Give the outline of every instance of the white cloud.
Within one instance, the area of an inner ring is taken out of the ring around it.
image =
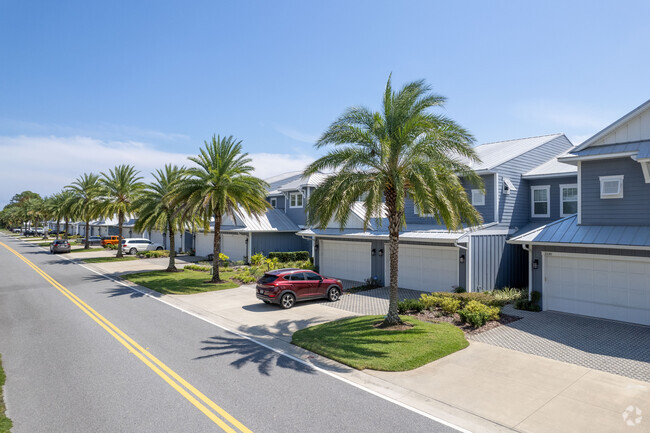
[[[285,127],[273,123],[273,128],[278,132],[283,135],[294,140],[310,144],[314,144],[320,138],[316,135],[313,135],[301,132],[294,129]]]
[[[151,179],[150,173],[168,163],[188,166],[192,164],[187,158],[188,154],[163,151],[157,149],[149,143],[137,141],[109,141],[83,136],[60,137],[52,136],[23,136],[14,137],[0,136],[0,159],[3,163],[0,172],[0,209],[6,204],[14,194],[27,190],[33,191],[43,195],[49,195],[57,192],[84,173],[106,171],[120,164],[130,164],[136,167],[147,181]],[[255,176],[265,178],[289,171],[301,170],[314,159],[308,156],[296,154],[253,153],[249,155],[255,168]]]

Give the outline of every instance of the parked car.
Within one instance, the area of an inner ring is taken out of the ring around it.
[[[256,290],[256,297],[268,304],[275,303],[286,309],[291,308],[296,302],[313,299],[325,298],[331,301],[337,301],[340,297],[343,289],[342,282],[337,279],[326,278],[315,272],[310,270],[304,270],[292,268],[287,268],[267,272],[257,281]]]
[[[25,229],[25,231],[23,233],[24,236],[35,236],[36,234],[36,232],[34,230],[30,229]]]
[[[103,236],[105,237],[101,237],[101,245],[105,247],[106,246],[110,244],[111,245],[117,245],[119,242],[119,236]]]
[[[12,231],[14,233],[21,233],[22,231],[22,229],[20,228],[13,228]]]
[[[134,255],[141,251],[152,250],[163,250],[162,245],[153,242],[148,239],[142,238],[128,238],[122,240],[121,248],[123,252],[129,254]]]
[[[50,246],[50,253],[54,254],[57,253],[68,253],[72,250],[71,249],[70,243],[66,240],[54,240]]]
[[[102,237],[98,236],[89,236],[88,241],[89,239],[89,244],[96,245],[100,245],[102,241]],[[83,237],[80,241],[85,242],[84,238]]]

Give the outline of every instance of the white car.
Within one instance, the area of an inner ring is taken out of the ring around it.
[[[148,239],[142,238],[127,238],[122,240],[122,244],[121,244],[123,253],[134,255],[141,251],[152,250],[163,250],[163,246],[157,243],[152,242]]]

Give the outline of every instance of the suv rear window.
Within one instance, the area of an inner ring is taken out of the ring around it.
[[[258,280],[259,285],[260,284],[268,284],[275,281],[275,280],[279,277],[275,275],[265,274]]]

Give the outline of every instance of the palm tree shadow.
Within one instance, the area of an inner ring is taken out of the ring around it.
[[[315,370],[311,367],[286,356],[280,354],[260,345],[240,337],[231,337],[215,336],[201,342],[206,345],[200,349],[208,354],[194,358],[194,360],[202,360],[215,357],[231,355],[238,355],[238,358],[232,361],[230,365],[238,369],[249,363],[256,364],[259,373],[265,376],[270,376],[273,368],[277,367],[289,369],[298,372],[310,374],[315,374]]]
[[[111,297],[124,296],[128,295],[131,298],[139,298],[144,296],[144,294],[129,288],[123,287],[116,287],[106,290],[104,293],[108,294],[110,298]]]

